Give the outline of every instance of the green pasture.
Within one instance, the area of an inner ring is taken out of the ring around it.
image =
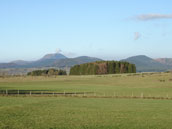
[[[172,100],[137,99],[107,98],[90,98],[74,97],[32,96],[0,96],[0,129],[172,129]],[[6,90],[4,89],[13,90],[48,90],[56,92],[96,92],[96,95],[113,95],[114,93],[120,96],[125,95],[125,96],[133,94],[138,96],[142,93],[146,96],[152,95],[156,97],[160,96],[165,97],[167,96],[172,97],[172,73],[141,73],[139,74],[124,74],[108,75],[86,76],[62,76],[40,77],[10,77],[0,78],[0,90]]]
[[[98,98],[76,98],[54,97],[0,97],[0,128],[3,129],[170,129],[172,126],[172,100],[156,100],[134,99],[128,99]]]
[[[135,96],[139,96],[144,93],[144,96],[165,97],[167,96],[172,97],[172,74],[170,73],[143,73],[141,74],[124,74],[110,75],[88,76],[70,76],[38,77],[18,77],[0,78],[0,90],[7,90],[5,89],[12,90],[49,90],[55,92],[96,92],[96,95],[107,95],[111,96],[116,95],[129,96],[133,94]]]

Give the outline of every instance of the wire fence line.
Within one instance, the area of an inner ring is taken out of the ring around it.
[[[60,92],[50,91],[34,90],[11,90],[5,89],[7,90],[0,90],[0,96],[24,96],[29,97],[27,96],[40,97],[45,97],[43,96],[48,97],[73,97],[90,98],[122,98],[139,99],[157,99],[168,100],[172,100],[172,96],[171,98],[167,93],[166,96],[151,96],[151,94],[147,95],[144,95],[144,93],[140,93],[140,95],[134,95],[132,91],[131,95],[127,95],[123,94],[121,95],[114,92],[113,96],[111,93],[110,95],[105,93],[95,92],[65,92],[67,91]]]
[[[78,95],[87,94],[91,94],[94,92],[68,92],[62,91],[64,92],[58,92],[46,90],[9,90],[5,89],[7,90],[0,90],[0,95]]]

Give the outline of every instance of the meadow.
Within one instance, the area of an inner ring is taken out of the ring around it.
[[[27,96],[23,95],[15,96],[4,96],[0,95],[0,128],[5,129],[77,129],[147,129],[168,129],[172,128],[172,100],[164,99],[161,100],[151,99],[118,98],[99,98],[91,97],[87,98],[83,97],[61,96]],[[24,76],[26,77],[10,77],[0,78],[0,90],[8,89],[9,90],[47,90],[55,92],[85,92],[96,93],[97,96],[111,96],[115,95],[124,96],[140,96],[142,93],[144,96],[165,97],[172,97],[172,73],[137,73],[135,74],[124,74],[81,76],[62,76],[40,77]]]

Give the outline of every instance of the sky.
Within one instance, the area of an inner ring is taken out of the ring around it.
[[[165,57],[172,58],[172,7],[171,9],[172,0],[14,0],[0,0],[0,62],[8,62],[14,60],[36,60],[48,53],[52,53],[59,52],[69,57],[86,56],[97,57],[108,60],[118,60],[137,55],[146,55],[152,58],[160,58]]]

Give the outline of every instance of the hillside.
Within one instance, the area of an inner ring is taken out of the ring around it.
[[[67,58],[67,57],[59,53],[54,53],[56,54],[47,54],[42,58],[39,60],[56,60],[63,59]]]
[[[18,60],[15,61],[9,62],[12,63],[19,65],[25,65],[31,63],[31,61]]]
[[[121,61],[126,61],[132,63],[136,65],[137,72],[157,72],[166,71],[171,68],[167,65],[165,64],[163,64],[151,58],[144,55],[138,55],[140,56],[135,56],[127,58],[128,59],[124,59]]]
[[[0,69],[9,68],[17,68],[21,66],[15,63],[0,63]]]
[[[155,59],[156,61],[160,63],[165,65],[172,66],[172,58],[157,58],[159,59]]]
[[[80,56],[82,57],[71,58],[63,59],[55,61],[52,66],[55,67],[63,67],[61,68],[66,67],[71,67],[78,64],[82,64],[91,62],[100,61],[101,61],[101,59],[92,57],[84,56]]]

